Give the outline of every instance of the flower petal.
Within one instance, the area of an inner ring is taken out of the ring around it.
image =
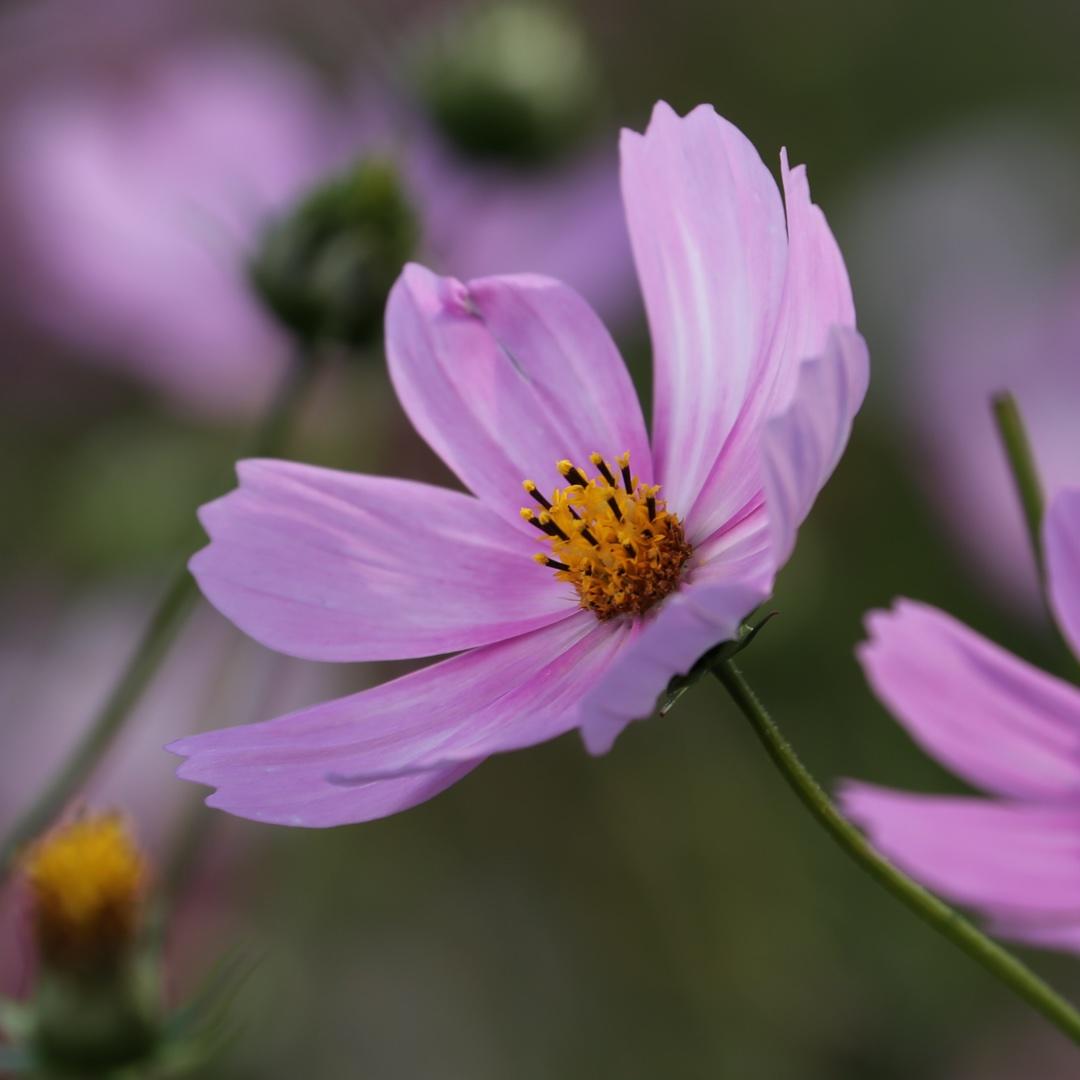
[[[550,572],[532,561],[535,545],[469,495],[417,483],[354,474],[277,461],[245,461],[238,466],[239,488],[202,508],[200,516],[212,542],[192,559],[191,568],[208,600],[254,639],[278,651],[311,659],[343,661],[411,658],[456,651],[513,637],[572,615],[577,607],[573,590],[554,581]]]
[[[1056,798],[1080,794],[1080,690],[1029,665],[937,609],[903,599],[892,612],[873,612],[868,619],[869,641],[859,649],[859,659],[876,694],[926,751],[966,780],[996,794],[1023,799]]]
[[[621,142],[623,195],[634,254],[651,328],[655,358],[654,446],[656,473],[670,506],[685,518],[692,507],[740,413],[771,339],[781,297],[786,255],[784,215],[776,183],[749,141],[731,124],[703,105],[681,119],[664,103],[657,104],[645,135],[624,131]]]
[[[240,817],[264,823],[310,828],[324,828],[375,820],[404,811],[431,799],[464,777],[482,762],[474,761],[446,768],[346,786],[318,782],[318,778],[302,773],[284,770],[278,774],[264,777],[261,783],[224,785],[206,798],[206,805]],[[177,775],[185,776],[183,766]]]
[[[1048,590],[1055,617],[1076,655],[1080,659],[1080,488],[1062,490],[1052,501],[1047,512],[1044,528],[1044,541],[1047,564]]]
[[[756,370],[739,418],[715,463],[693,510],[689,513],[689,525],[694,535],[711,533],[752,501],[760,482],[761,427],[771,417],[787,408],[795,394],[801,363],[824,353],[833,326],[855,327],[855,313],[850,284],[842,256],[820,208],[811,202],[805,165],[789,168],[786,151],[780,152],[787,222],[788,248],[782,296],[769,347]]]
[[[485,278],[465,284],[414,264],[407,266],[390,294],[386,318],[387,350],[391,376],[403,406],[417,430],[471,490],[497,512],[524,528],[517,514],[523,502],[522,480],[532,478],[545,490],[566,483],[555,467],[564,457],[586,466],[589,453],[599,452],[610,459],[629,449],[637,473],[648,483],[652,474],[651,456],[640,406],[622,358],[600,320],[574,291],[554,280],[528,275]]]
[[[260,724],[223,729],[180,740],[169,749],[189,758],[179,769],[180,777],[219,787],[213,803],[235,814],[290,824],[327,824],[304,821],[307,804],[331,806],[346,814],[354,804],[333,792],[368,791],[372,781],[450,771],[472,765],[494,752],[515,749],[554,738],[577,725],[581,698],[635,632],[632,623],[601,623],[581,611],[573,618],[512,640],[466,653],[374,688]]]
[[[837,327],[831,331],[824,354],[801,364],[793,400],[787,410],[768,421],[763,435],[764,489],[772,536],[775,568],[780,569],[793,550],[798,527],[808,514],[818,494],[837,465],[848,440],[854,418],[865,396],[869,378],[868,355],[864,339],[853,329]]]
[[[713,646],[735,637],[741,621],[768,595],[768,584],[737,579],[688,585],[666,600],[657,615],[643,623],[638,634],[622,649],[616,660],[590,690],[582,706],[582,732],[587,749],[594,754],[607,753],[617,737],[631,722],[647,718],[673,677],[687,673],[697,660]]]
[[[948,899],[978,908],[995,919],[1012,925],[1064,916],[1075,919],[1080,906],[1080,808],[997,802],[976,797],[930,796],[901,792],[861,783],[846,782],[838,796],[845,812],[868,833],[875,845],[904,870]]]

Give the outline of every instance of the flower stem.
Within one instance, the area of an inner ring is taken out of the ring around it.
[[[1080,1013],[1009,951],[989,938],[955,910],[896,868],[870,845],[866,838],[839,811],[796,754],[731,659],[722,660],[711,669],[752,727],[789,786],[840,847],[862,868],[916,914],[988,970],[1069,1037],[1080,1045]]]
[[[1009,392],[1002,392],[992,397],[992,409],[999,436],[1006,454],[1023,510],[1029,536],[1039,573],[1040,580],[1045,583],[1045,570],[1041,534],[1044,511],[1044,495],[1035,462],[1033,451],[1015,397]]]
[[[194,604],[199,592],[184,562],[173,575],[138,644],[108,696],[61,767],[0,842],[0,883],[6,877],[23,846],[44,831],[79,789],[110,748],[171,647]],[[249,457],[271,454],[282,445],[297,407],[317,368],[314,356],[298,355],[289,367],[264,418],[251,440]]]

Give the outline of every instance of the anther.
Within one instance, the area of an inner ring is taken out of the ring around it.
[[[519,513],[523,520],[532,525],[539,530],[549,535],[551,534],[536,517],[532,511],[526,508],[522,508]]]
[[[536,484],[530,480],[524,480],[523,487],[530,496],[543,507],[548,510],[552,509],[552,505],[548,500],[538,489]]]
[[[580,534],[588,543],[594,547],[598,546],[598,542],[594,535],[591,532],[588,527],[583,525],[580,529]]]
[[[627,553],[631,558],[636,557],[636,550],[633,544],[629,542],[623,542],[622,546]]]
[[[602,475],[609,485],[615,486],[615,478],[603,457],[598,453],[594,453],[590,455],[590,460]]]
[[[537,563],[559,571],[569,572],[570,568],[567,564],[551,558],[542,553],[538,553],[532,557]]]
[[[627,451],[616,459],[620,467],[623,483],[627,494],[633,494],[633,486],[632,477],[629,464],[631,454]]]
[[[541,514],[539,519],[541,527],[547,532],[552,535],[556,535],[564,541],[569,541],[570,537],[562,529],[551,517],[547,512]]]
[[[621,522],[623,521],[623,515],[616,499],[613,495],[606,500],[608,505],[611,509],[616,519]]]
[[[656,501],[655,496],[649,495],[646,499],[646,503],[649,520],[654,522],[656,515]]]
[[[557,463],[557,467],[560,473],[572,484],[583,487],[588,486],[588,481],[580,471],[568,460],[564,459]]]

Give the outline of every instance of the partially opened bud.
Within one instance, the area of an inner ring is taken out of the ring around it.
[[[249,268],[252,283],[265,304],[298,339],[306,344],[329,343],[361,348],[377,338],[389,289],[415,249],[418,237],[417,222],[394,164],[384,159],[369,159],[314,189],[290,213],[268,226]]]
[[[31,926],[41,964],[32,1008],[35,1055],[53,1069],[86,1075],[95,1069],[113,1068],[145,1057],[156,1043],[159,1006],[155,976],[141,968],[136,948],[141,927],[149,871],[125,821],[115,813],[82,816],[60,826],[36,843],[23,858],[23,872],[29,895]]]
[[[420,69],[420,88],[435,122],[460,149],[476,156],[530,163],[545,161],[567,149],[587,126],[598,95],[593,63],[583,29],[567,10],[530,0],[515,0],[486,4],[450,22],[428,50]]]
[[[42,962],[50,968],[81,972],[112,963],[127,953],[135,938],[147,874],[146,867],[124,820],[117,814],[82,816],[54,830],[30,849],[23,862],[24,875],[31,892],[31,908],[35,939]]]

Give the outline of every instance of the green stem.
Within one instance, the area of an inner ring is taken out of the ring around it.
[[[992,408],[999,435],[1009,463],[1023,510],[1030,540],[1041,580],[1045,584],[1045,570],[1041,534],[1045,500],[1032,449],[1015,397],[1010,392],[1002,392],[992,398]]]
[[[1010,952],[989,938],[957,912],[896,868],[873,848],[865,837],[843,816],[797,756],[731,659],[719,661],[711,670],[750,723],[784,779],[815,818],[850,857],[912,911],[983,966],[1073,1040],[1080,1044],[1080,1013]]]
[[[1064,657],[1062,673],[1075,680],[1080,676],[1080,658],[1075,656],[1068,637],[1059,626],[1049,590],[1049,583],[1042,541],[1042,528],[1045,509],[1044,494],[1030,441],[1015,398],[1010,392],[1001,392],[992,398],[992,408],[996,425],[1010,468],[1016,490],[1022,506],[1030,542],[1035,559],[1043,601]]]
[[[0,883],[10,871],[19,851],[51,824],[109,750],[159,667],[193,607],[198,591],[185,563],[176,570],[131,657],[115,683],[112,690],[81,738],[54,776],[0,842]],[[250,444],[250,457],[273,453],[284,442],[293,414],[317,367],[314,357],[301,355],[290,365],[269,408]]]

